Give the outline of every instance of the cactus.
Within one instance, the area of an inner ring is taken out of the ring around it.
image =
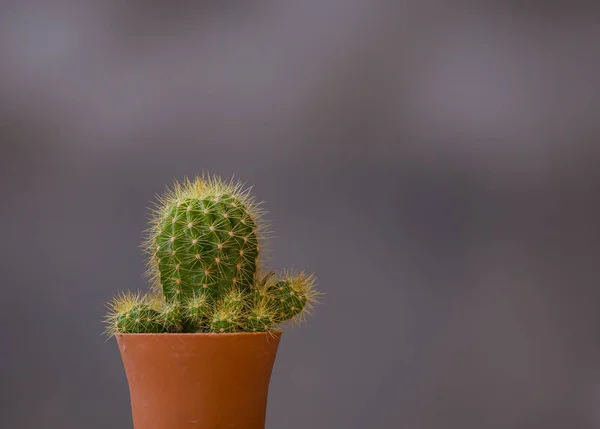
[[[211,314],[211,307],[207,296],[202,292],[196,294],[184,304],[184,326],[186,326],[188,332],[202,332],[206,327]]]
[[[156,288],[162,289],[167,301],[185,301],[203,289],[215,300],[220,299],[232,286],[250,290],[254,281],[259,257],[259,239],[264,230],[264,224],[261,219],[262,213],[257,203],[238,183],[228,182],[210,176],[206,178],[197,178],[193,181],[186,180],[183,184],[175,184],[174,189],[161,198],[153,214],[145,248],[151,256],[148,266],[148,273]]]
[[[281,322],[289,319],[298,318],[302,321],[304,316],[311,313],[315,302],[317,298],[317,293],[314,288],[314,284],[315,280],[313,275],[307,275],[303,272],[297,275],[286,274],[282,280],[277,281],[273,287],[272,295],[276,303],[279,312],[275,319]]]
[[[177,303],[167,303],[163,306],[162,310],[159,314],[159,319],[161,323],[165,328],[169,332],[181,332],[183,329],[183,319],[182,308],[181,304],[176,302]]]
[[[128,293],[121,293],[108,304],[109,312],[105,320],[107,324],[106,333],[112,335],[119,332],[124,333],[158,333],[167,331],[161,323],[161,314],[150,306],[146,298],[138,294]]]
[[[137,294],[121,294],[109,303],[109,313],[106,318],[108,334],[122,333],[161,332],[261,332],[277,329],[278,325],[288,320],[301,321],[309,314],[320,295],[314,288],[314,276],[301,273],[297,275],[288,272],[276,277],[271,273],[259,280],[257,273],[261,270],[259,258],[267,230],[261,207],[240,182],[224,181],[215,176],[203,176],[177,183],[157,200],[144,241],[144,249],[148,255],[147,272],[152,292],[144,296]]]
[[[209,330],[213,332],[221,333],[226,332],[233,332],[238,331],[244,315],[244,306],[247,293],[238,288],[232,288],[221,299],[214,303]]]
[[[212,315],[212,319],[209,326],[209,331],[216,333],[229,333],[238,331],[242,318],[242,311],[241,307],[227,306],[222,303],[215,305]]]
[[[305,316],[311,314],[314,306],[318,300],[320,293],[316,291],[314,286],[315,280],[314,275],[308,275],[303,272],[296,274],[290,272],[286,272],[281,276],[271,277],[267,282],[255,288],[253,292],[255,301],[268,303],[268,308],[275,312],[271,319],[276,323],[280,323],[287,320],[303,321]]]
[[[258,294],[252,299],[248,300],[248,306],[246,315],[243,326],[244,331],[253,332],[258,332],[269,331],[276,323],[278,313],[278,309],[276,303],[268,297]]]

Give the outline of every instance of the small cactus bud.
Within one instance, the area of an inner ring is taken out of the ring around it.
[[[242,185],[232,181],[226,182],[215,176],[206,175],[177,184],[158,200],[158,206],[153,215],[145,244],[148,255],[148,275],[152,282],[153,295],[121,294],[111,301],[106,319],[108,334],[125,333],[200,332],[226,333],[242,331],[249,332],[271,331],[286,320],[300,321],[311,312],[320,295],[315,289],[313,275],[284,273],[282,277],[276,277],[274,271],[259,277],[259,256],[264,225],[259,205]]]

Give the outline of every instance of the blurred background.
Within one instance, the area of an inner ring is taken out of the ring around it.
[[[104,306],[116,291],[144,289],[143,257],[138,247],[151,200],[175,179],[203,171],[242,178],[265,201],[274,232],[271,268],[297,267],[316,272],[326,300],[306,326],[285,331],[271,381],[267,429],[443,428],[536,429],[600,427],[599,261],[600,247],[600,81],[600,21],[594,2],[325,0],[234,2],[44,1],[1,1],[0,6],[0,226],[0,267],[3,284],[0,341],[0,428],[131,428],[127,382],[115,341],[102,338]]]

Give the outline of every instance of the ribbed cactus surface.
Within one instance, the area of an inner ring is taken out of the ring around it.
[[[270,331],[286,320],[302,320],[311,310],[319,295],[314,288],[314,276],[285,273],[281,276],[268,275],[260,279],[260,249],[266,228],[260,206],[241,183],[222,180],[215,176],[204,175],[195,179],[177,183],[159,198],[153,211],[144,246],[148,255],[147,274],[151,283],[151,292],[145,295],[121,294],[109,303],[110,310],[106,318],[108,334],[123,333],[213,332],[217,333]]]
[[[154,262],[158,271],[160,284],[167,301],[185,301],[202,290],[215,299],[225,294],[232,286],[250,290],[256,273],[259,251],[256,221],[243,203],[238,199],[228,194],[213,193],[199,198],[183,198],[172,202],[165,207],[163,215],[156,228],[155,242],[156,246]]]

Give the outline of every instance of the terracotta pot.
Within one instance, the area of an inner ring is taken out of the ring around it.
[[[277,333],[176,334],[117,334],[117,338],[129,386],[134,429],[264,429],[268,389],[271,374],[281,335]]]

